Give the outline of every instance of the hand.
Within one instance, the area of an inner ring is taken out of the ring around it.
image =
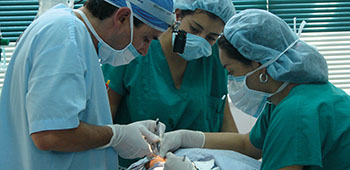
[[[204,133],[199,131],[181,130],[165,133],[163,138],[161,141],[160,154],[163,158],[164,157],[168,151],[174,151],[181,147],[186,148],[203,148],[205,141],[205,137]]]
[[[156,122],[152,120],[144,120],[146,121],[141,121],[133,123],[126,125],[117,125],[119,124],[112,125],[108,125],[113,130],[113,136],[108,144],[102,147],[103,148],[111,146],[115,149],[120,156],[127,159],[139,158],[151,154],[151,152],[149,144],[155,143],[159,141],[159,137],[154,134],[157,129]],[[160,134],[163,134],[165,130],[165,125],[162,123],[160,123],[159,130]]]
[[[175,155],[170,152],[169,151],[166,155],[167,160],[164,166],[164,170],[196,170],[196,169],[193,165],[191,161],[187,158],[184,159],[184,157],[179,157]]]

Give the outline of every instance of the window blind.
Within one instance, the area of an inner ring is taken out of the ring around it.
[[[0,27],[2,32],[3,38],[9,39],[11,42],[15,42],[19,36],[34,19],[37,13],[37,11],[39,7],[38,0],[0,0]],[[77,8],[81,7],[86,0],[82,1],[77,4],[75,4],[75,8]]]
[[[267,10],[267,1],[265,0],[234,0],[233,3],[237,12],[237,13],[245,9],[249,9],[253,8],[256,9],[260,9]]]
[[[350,30],[345,32],[314,32],[302,33],[301,39],[307,42],[312,45],[316,46],[322,55],[323,54],[327,61],[329,72],[329,81],[339,88],[341,88],[349,94],[350,94]]]
[[[303,19],[308,23],[303,32],[322,32],[345,31],[350,31],[350,1],[342,0],[268,0],[268,10],[273,13],[277,15],[283,19],[293,28],[293,18],[296,17],[297,19],[297,28]]]
[[[15,43],[17,39],[34,19],[37,13],[39,7],[38,0],[0,0],[0,28],[3,38],[10,40],[9,46],[1,46],[5,49],[6,57],[6,66],[9,62],[15,48]],[[4,63],[3,55],[0,62],[0,93],[3,86],[4,79],[6,70],[1,69]],[[80,8],[86,0],[80,1],[76,0],[77,4],[75,4],[74,8]]]
[[[267,10],[277,15],[283,19],[293,28],[293,18],[297,16],[297,29],[303,19],[308,23],[305,28],[302,35],[303,40],[317,47],[325,57],[327,61],[329,69],[329,76],[330,82],[343,89],[350,94],[350,8],[350,0],[274,0],[233,0],[237,13],[245,9],[251,8]],[[35,17],[38,6],[38,0],[0,0],[0,27],[2,30],[4,38],[9,38],[11,42],[15,42],[17,38],[32,21]],[[14,49],[14,43],[10,43],[10,47],[6,47],[7,61],[9,61]],[[4,76],[4,72],[0,70],[0,90],[2,86]],[[75,6],[75,8],[82,6],[82,2]]]
[[[1,94],[1,89],[2,89],[5,76],[6,69],[5,71],[4,66],[5,63],[6,65],[7,66],[10,60],[12,55],[15,48],[15,42],[10,42],[10,44],[4,48],[5,50],[6,58],[2,56],[0,63],[0,92]]]
[[[341,88],[350,94],[350,1],[340,0],[267,0],[268,10],[282,18],[293,28],[293,18],[296,17],[297,29],[304,19],[307,23],[304,29],[301,39],[317,47],[321,54],[323,54],[327,61],[329,72],[329,81],[339,88]]]
[[[350,94],[350,0],[272,0],[234,0],[233,2],[238,12],[239,12],[245,9],[252,8],[265,9],[277,15],[287,22],[292,29],[294,26],[294,17],[296,17],[296,27],[299,28],[301,21],[306,20],[307,24],[303,31],[301,39],[316,47],[320,52],[326,58],[329,71],[329,81],[339,88],[341,88]]]

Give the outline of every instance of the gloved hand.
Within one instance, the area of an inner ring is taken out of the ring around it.
[[[167,160],[164,166],[164,170],[196,170],[196,169],[190,160],[187,158],[184,159],[184,157],[179,157],[175,155],[170,152],[169,151],[166,155]]]
[[[176,131],[169,132],[164,134],[164,136],[161,141],[160,148],[160,154],[163,158],[164,157],[168,151],[174,151],[181,147],[186,148],[203,148],[205,141],[205,137],[204,133],[199,131],[183,130],[178,130]]]
[[[119,124],[111,125],[107,125],[112,129],[113,135],[109,143],[100,148],[113,147],[120,156],[127,159],[139,158],[151,154],[151,152],[149,144],[155,143],[159,141],[159,137],[155,133],[157,130],[156,121],[150,120],[146,120],[144,121],[140,121],[136,122],[126,125],[117,125]],[[163,134],[165,130],[165,126],[163,123],[159,123],[159,134]]]

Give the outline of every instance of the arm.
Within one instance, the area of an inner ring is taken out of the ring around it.
[[[205,133],[205,143],[204,148],[217,149],[233,150],[241,153],[247,155],[256,159],[260,159],[261,157],[261,150],[254,147],[251,143],[249,137],[249,132],[248,134],[228,133]]]
[[[205,148],[214,149],[233,150],[257,159],[260,159],[262,155],[261,150],[256,148],[252,145],[250,141],[249,134],[227,133],[219,132],[221,133],[204,133],[199,131],[183,130],[179,130],[166,133],[161,141],[161,145],[160,154],[161,156],[165,156],[168,151],[174,151],[180,148]]]
[[[97,126],[91,125],[81,122],[77,128],[65,130],[60,130],[44,131],[31,134],[31,138],[39,150],[48,150],[66,152],[77,152],[95,148],[102,149],[109,147],[113,147],[115,150],[121,157],[129,159],[138,158],[151,154],[149,143],[151,144],[159,142],[159,137],[155,133],[158,126],[160,133],[164,133],[165,129],[165,125],[161,123],[159,124],[152,120],[145,120],[126,125],[117,125]],[[146,142],[145,138],[147,139],[148,143]]]
[[[118,94],[118,93],[111,89],[108,90],[108,95],[110,106],[110,108],[112,116],[112,120],[114,120],[116,115],[116,113],[118,110],[118,109],[122,96]]]
[[[303,168],[303,166],[297,165],[292,165],[294,166],[290,166],[279,169],[281,170],[302,170]]]
[[[38,149],[43,150],[47,150],[67,152],[75,152],[87,150],[99,147],[108,144],[113,134],[112,129],[106,126],[96,126],[87,124],[81,121],[77,128],[64,130],[57,130],[43,131],[31,134],[31,138]]]
[[[228,98],[226,98],[225,106],[224,111],[223,124],[221,130],[221,132],[233,132],[238,133],[238,131],[237,127],[235,123],[235,121],[232,115],[229,107]]]

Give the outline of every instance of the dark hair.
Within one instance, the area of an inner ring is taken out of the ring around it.
[[[246,58],[227,40],[223,34],[218,40],[219,49],[220,48],[225,51],[230,58],[235,59],[241,62],[246,65],[250,66],[252,62],[252,61]]]
[[[192,15],[196,13],[198,14],[199,13],[204,13],[208,15],[209,17],[210,18],[215,20],[218,19],[221,21],[222,21],[223,24],[225,24],[223,20],[221,18],[214,14],[210,12],[200,9],[197,9],[193,11],[191,10],[181,10],[181,17],[183,17],[187,15]]]
[[[101,20],[103,20],[113,15],[119,8],[116,7],[108,3],[103,0],[89,0],[85,2],[84,5],[93,15]],[[135,27],[139,27],[141,24],[145,24],[134,16],[134,23]]]

